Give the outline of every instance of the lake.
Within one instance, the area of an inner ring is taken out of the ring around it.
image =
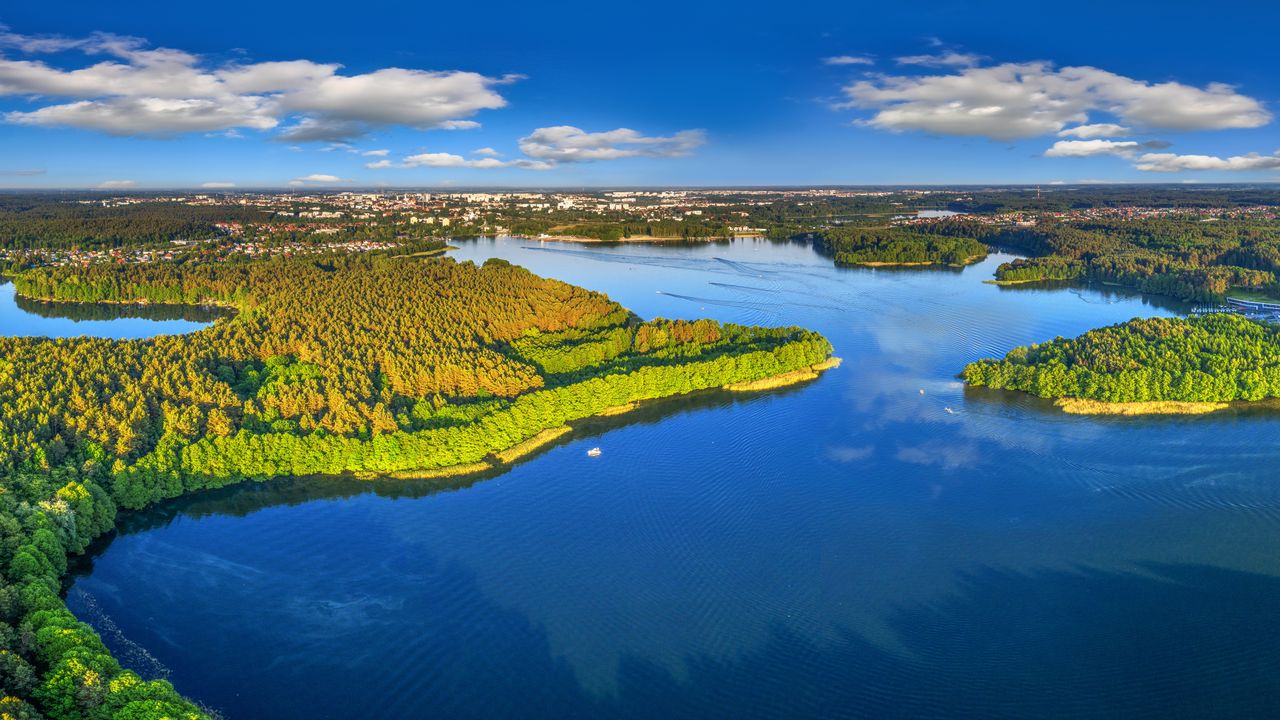
[[[189,306],[86,304],[38,301],[17,297],[12,283],[0,277],[0,336],[78,337],[87,336],[121,339],[138,339],[158,335],[187,333],[209,324],[226,311]]]
[[[67,598],[71,609],[96,627],[123,662],[234,718],[378,718],[1259,717],[1280,712],[1280,488],[1275,478],[1280,416],[1251,412],[1166,419],[1068,417],[1029,395],[963,389],[955,375],[971,360],[1130,318],[1183,313],[1178,303],[1101,288],[984,285],[1003,255],[961,270],[839,268],[807,246],[754,240],[698,245],[574,245],[501,238],[458,242],[457,259],[505,258],[535,272],[601,291],[642,315],[809,327],[827,334],[845,363],[812,383],[758,396],[707,394],[655,404],[634,415],[600,421],[500,475],[454,483],[291,480],[201,494],[125,517],[121,532],[79,565]]]

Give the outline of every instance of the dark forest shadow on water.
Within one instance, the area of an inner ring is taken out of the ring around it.
[[[85,336],[115,339],[141,339],[162,335],[192,332],[235,314],[231,309],[201,305],[51,302],[19,296],[10,280],[0,277],[0,335],[19,337],[78,337]]]
[[[966,413],[991,415],[995,414],[1011,417],[1031,417],[1042,422],[1098,423],[1129,426],[1141,424],[1152,425],[1201,425],[1213,423],[1227,423],[1239,420],[1280,418],[1280,399],[1273,398],[1256,401],[1237,401],[1223,409],[1201,414],[1141,414],[1137,415],[1101,414],[1070,414],[1057,407],[1054,400],[1040,397],[1019,391],[967,386],[962,388]]]
[[[54,302],[35,300],[18,295],[14,297],[15,305],[22,311],[45,318],[62,318],[78,321],[88,320],[99,321],[131,318],[161,321],[178,320],[200,323],[211,323],[221,318],[233,316],[233,311],[216,307],[193,305],[175,305]]]
[[[940,264],[922,264],[918,265],[894,264],[877,265],[855,264],[835,264],[836,271],[842,274],[857,273],[865,273],[880,274],[892,276],[897,275],[909,276],[914,275],[961,275],[969,266],[959,266]]]
[[[1196,304],[1167,296],[1147,293],[1117,285],[1090,281],[1052,280],[1048,281],[1007,284],[996,284],[1001,293],[1074,293],[1081,301],[1096,304],[1112,304],[1126,300],[1136,299],[1153,308],[1178,314],[1188,314]],[[1085,298],[1083,290],[1098,297]]]
[[[624,655],[615,670],[615,689],[604,694],[585,690],[571,666],[554,651],[544,628],[489,595],[469,570],[429,555],[421,559],[434,578],[411,599],[412,607],[433,607],[445,595],[467,609],[468,622],[441,622],[430,625],[432,652],[429,667],[394,662],[381,669],[353,668],[339,681],[315,685],[304,696],[227,698],[219,709],[229,717],[392,719],[418,717],[589,719],[706,718],[1143,718],[1274,717],[1280,708],[1280,629],[1271,620],[1280,609],[1280,578],[1192,564],[1151,564],[1126,573],[1084,568],[1023,573],[981,568],[962,574],[953,593],[935,603],[900,606],[889,621],[901,645],[893,651],[848,630],[817,642],[787,628],[780,617],[757,648],[728,656],[687,655],[676,672],[639,656]],[[379,682],[408,679],[414,683],[412,692],[375,693]],[[284,637],[277,649],[282,659],[307,651],[304,642]],[[412,661],[417,638],[403,639],[401,659]],[[346,638],[350,650],[360,652],[359,633]],[[1131,613],[1134,607],[1159,608],[1159,613]],[[1233,672],[1236,663],[1248,663],[1251,673]]]

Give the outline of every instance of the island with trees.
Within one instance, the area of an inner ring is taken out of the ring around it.
[[[22,270],[12,280],[26,298],[89,303],[179,303],[226,306],[228,314],[195,333],[135,340],[0,337],[0,562],[6,580],[0,590],[0,714],[12,718],[186,720],[208,716],[163,680],[146,680],[121,666],[93,630],[70,613],[60,595],[68,558],[114,527],[117,514],[200,490],[284,476],[434,477],[491,471],[554,440],[576,421],[628,411],[644,401],[716,388],[752,390],[810,378],[834,364],[827,339],[800,328],[747,327],[706,320],[642,320],[601,294],[540,277],[499,259],[481,265],[364,252],[242,262],[140,263],[45,266]]]
[[[963,377],[967,385],[1021,391],[1053,400],[1067,412],[1094,414],[1184,414],[1213,412],[1235,403],[1256,402],[1280,397],[1280,327],[1223,312],[1192,317],[1136,319],[1118,325],[1092,330],[1074,339],[1057,338],[1046,343],[1016,348],[1002,359],[979,360],[964,367]]]
[[[896,227],[877,228],[844,227],[824,230],[816,234],[824,249],[840,265],[885,266],[907,266],[940,265],[959,267],[980,261],[988,255],[987,244],[971,237],[942,235]]]

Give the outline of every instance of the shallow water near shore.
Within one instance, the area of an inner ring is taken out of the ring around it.
[[[455,241],[458,261],[500,257],[542,274],[606,293],[640,315],[807,327],[826,333],[845,362],[816,380],[774,392],[680,398],[591,423],[498,475],[430,482],[298,479],[204,493],[125,518],[121,532],[80,565],[67,597],[72,610],[99,629],[124,662],[233,718],[1124,717],[1270,716],[1280,708],[1280,486],[1273,469],[1280,450],[1280,414],[1230,411],[1203,417],[1098,418],[1067,415],[1028,395],[964,389],[955,376],[967,361],[1140,316],[1181,314],[1180,303],[1104,288],[985,285],[1003,255],[960,270],[839,268],[807,246],[748,239],[716,244],[578,245],[501,238]]]

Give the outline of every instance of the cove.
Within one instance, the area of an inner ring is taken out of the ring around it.
[[[1080,418],[1025,395],[965,390],[954,377],[965,362],[1137,316],[1179,314],[1178,303],[1100,288],[984,285],[1003,255],[958,271],[839,269],[806,246],[745,240],[713,245],[578,246],[500,238],[459,242],[458,259],[504,258],[538,273],[604,292],[641,315],[811,327],[829,337],[845,362],[816,381],[774,393],[734,397],[712,394],[646,409],[571,435],[502,474],[466,481],[415,483],[299,479],[201,494],[122,518],[121,531],[80,567],[67,595],[71,609],[98,629],[123,662],[232,717],[912,717],[1260,715],[1280,701],[1273,679],[1280,666],[1280,493],[1271,482],[1278,418],[1245,412],[1207,418]]]
[[[7,336],[75,337],[88,336],[118,339],[139,339],[158,335],[179,334],[201,329],[227,313],[223,310],[190,306],[86,304],[74,303],[44,302],[17,296],[13,284],[0,277],[0,334]]]

